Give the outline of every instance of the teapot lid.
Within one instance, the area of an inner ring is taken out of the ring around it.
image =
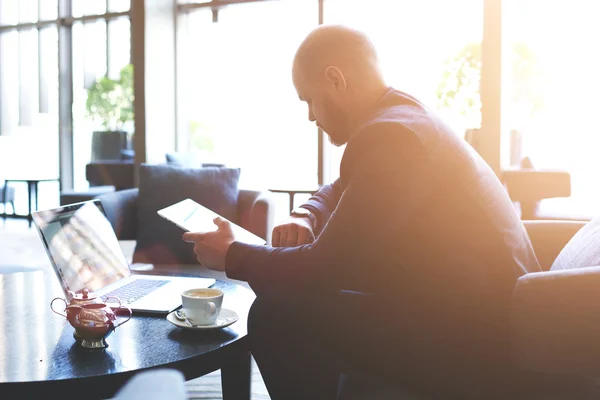
[[[79,293],[74,293],[76,292],[69,291],[70,299],[68,300],[84,301],[88,301],[93,300],[97,297],[94,296],[90,296],[89,291],[88,289],[84,289]]]

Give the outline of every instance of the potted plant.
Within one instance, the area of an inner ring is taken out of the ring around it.
[[[115,80],[105,76],[97,80],[88,90],[88,95],[86,105],[86,115],[101,128],[94,131],[92,138],[92,161],[101,160],[122,160],[122,150],[131,148],[131,134],[126,130],[132,126],[134,116],[133,107],[133,67],[130,63],[121,70],[119,79]]]

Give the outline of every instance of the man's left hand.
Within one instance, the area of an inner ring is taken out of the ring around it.
[[[218,228],[216,231],[203,233],[193,232],[185,232],[182,237],[185,242],[194,243],[194,251],[197,256],[198,262],[210,269],[224,272],[226,255],[229,247],[235,240],[230,223],[221,217],[215,217],[214,222]]]

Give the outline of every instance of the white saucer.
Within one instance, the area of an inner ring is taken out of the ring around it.
[[[208,325],[197,325],[191,326],[185,321],[178,319],[175,315],[176,311],[171,312],[167,316],[167,320],[171,323],[176,326],[184,329],[195,330],[203,330],[220,329],[228,326],[236,322],[239,318],[236,312],[228,309],[222,308],[219,315],[216,320],[214,324]]]

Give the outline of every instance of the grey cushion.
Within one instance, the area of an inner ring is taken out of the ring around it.
[[[575,234],[559,254],[552,265],[551,270],[558,270],[578,268],[594,266],[600,266],[600,217],[592,220],[585,225]]]
[[[235,221],[240,170],[236,168],[184,168],[165,164],[161,165],[152,165],[142,164],[140,168],[140,176],[137,215],[137,242],[132,262],[148,263],[160,265],[191,264],[197,263],[192,244],[184,242],[181,237],[183,232],[180,228],[157,215],[158,210],[185,199],[190,198],[228,219]]]

